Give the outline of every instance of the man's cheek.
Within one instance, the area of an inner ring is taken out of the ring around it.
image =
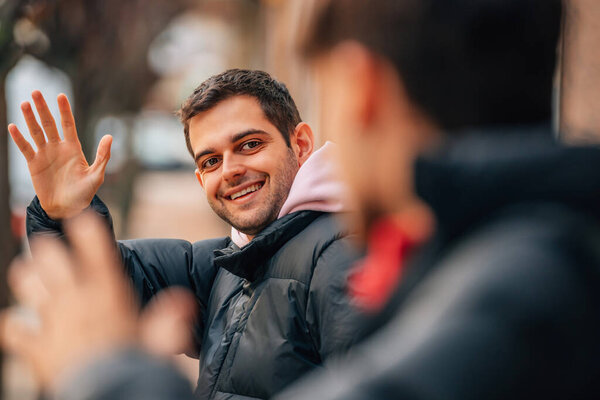
[[[219,196],[218,185],[217,185],[209,180],[205,180],[205,184],[204,189],[207,199],[211,200],[212,199],[216,199],[220,198]]]

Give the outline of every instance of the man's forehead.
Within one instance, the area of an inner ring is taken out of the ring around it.
[[[277,128],[270,122],[264,114],[257,99],[249,96],[236,96],[220,102],[209,110],[202,112],[190,119],[189,125],[190,141],[196,154],[201,151],[206,147],[225,146],[233,142],[240,133],[251,131],[263,131],[267,134],[272,135],[277,132]]]
[[[268,121],[257,99],[253,97],[244,95],[230,97],[230,98],[221,101],[207,110],[199,113],[190,119],[190,130],[201,128],[216,128],[242,124],[246,121]]]

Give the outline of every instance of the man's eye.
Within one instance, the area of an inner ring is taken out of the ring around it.
[[[250,141],[249,141],[243,144],[241,148],[243,150],[249,150],[254,148],[260,145],[260,141],[254,140]]]
[[[209,168],[217,164],[219,160],[217,157],[211,157],[203,162],[202,165],[203,168]]]

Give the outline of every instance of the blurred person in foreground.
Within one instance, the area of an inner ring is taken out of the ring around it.
[[[176,286],[187,288],[194,293],[199,309],[195,344],[199,351],[200,369],[196,395],[202,399],[268,398],[308,371],[320,366],[332,354],[344,351],[360,337],[363,314],[351,302],[345,291],[347,272],[358,254],[352,248],[348,231],[336,221],[335,214],[345,210],[343,186],[336,178],[327,155],[333,149],[330,143],[315,152],[313,134],[309,125],[303,122],[286,87],[263,71],[229,70],[208,79],[197,88],[180,109],[187,146],[196,163],[196,176],[216,214],[232,226],[232,236],[193,243],[180,240],[138,240],[117,242],[120,258],[143,305],[164,288]],[[56,125],[40,92],[32,94],[41,122],[40,126],[28,102],[22,103],[22,110],[37,151],[28,143],[15,125],[9,126],[10,133],[27,160],[37,196],[27,210],[27,227],[30,237],[42,235],[63,236],[62,224],[89,207],[104,219],[106,227],[112,225],[108,209],[95,194],[102,181],[105,167],[110,155],[110,137],[102,138],[95,163],[89,167],[82,153],[69,104],[64,95],[57,97],[65,139],[60,138]]]
[[[553,79],[561,15],[560,0],[384,0],[331,0],[321,9],[303,47],[315,66],[321,84],[325,134],[339,142],[342,169],[360,208],[369,248],[366,263],[351,279],[350,291],[367,309],[379,315],[382,327],[337,364],[277,397],[283,399],[533,399],[600,399],[600,151],[596,148],[573,148],[556,143],[550,127]]]

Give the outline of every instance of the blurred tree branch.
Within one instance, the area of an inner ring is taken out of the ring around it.
[[[157,77],[148,67],[147,56],[148,49],[155,36],[163,30],[173,17],[181,13],[194,3],[190,0],[154,0],[150,2],[142,0],[28,0],[22,8],[24,18],[40,31],[38,42],[27,50],[46,63],[65,71],[72,81],[74,93],[74,107],[84,150],[89,157],[94,147],[93,129],[98,118],[108,113],[118,113],[135,112],[139,110]],[[47,46],[43,43],[47,37]]]
[[[11,22],[12,40],[9,45],[15,48],[16,60],[23,54],[30,54],[50,66],[58,68],[67,74],[72,84],[73,96],[72,102],[81,143],[88,160],[93,161],[96,142],[94,135],[97,121],[107,114],[118,114],[135,113],[143,106],[147,95],[158,78],[149,68],[147,57],[148,50],[155,37],[164,30],[172,19],[196,3],[192,0],[154,0],[150,2],[143,0],[4,0],[13,10]],[[123,218],[126,218],[131,191],[136,174],[134,169],[114,180],[116,200]]]

